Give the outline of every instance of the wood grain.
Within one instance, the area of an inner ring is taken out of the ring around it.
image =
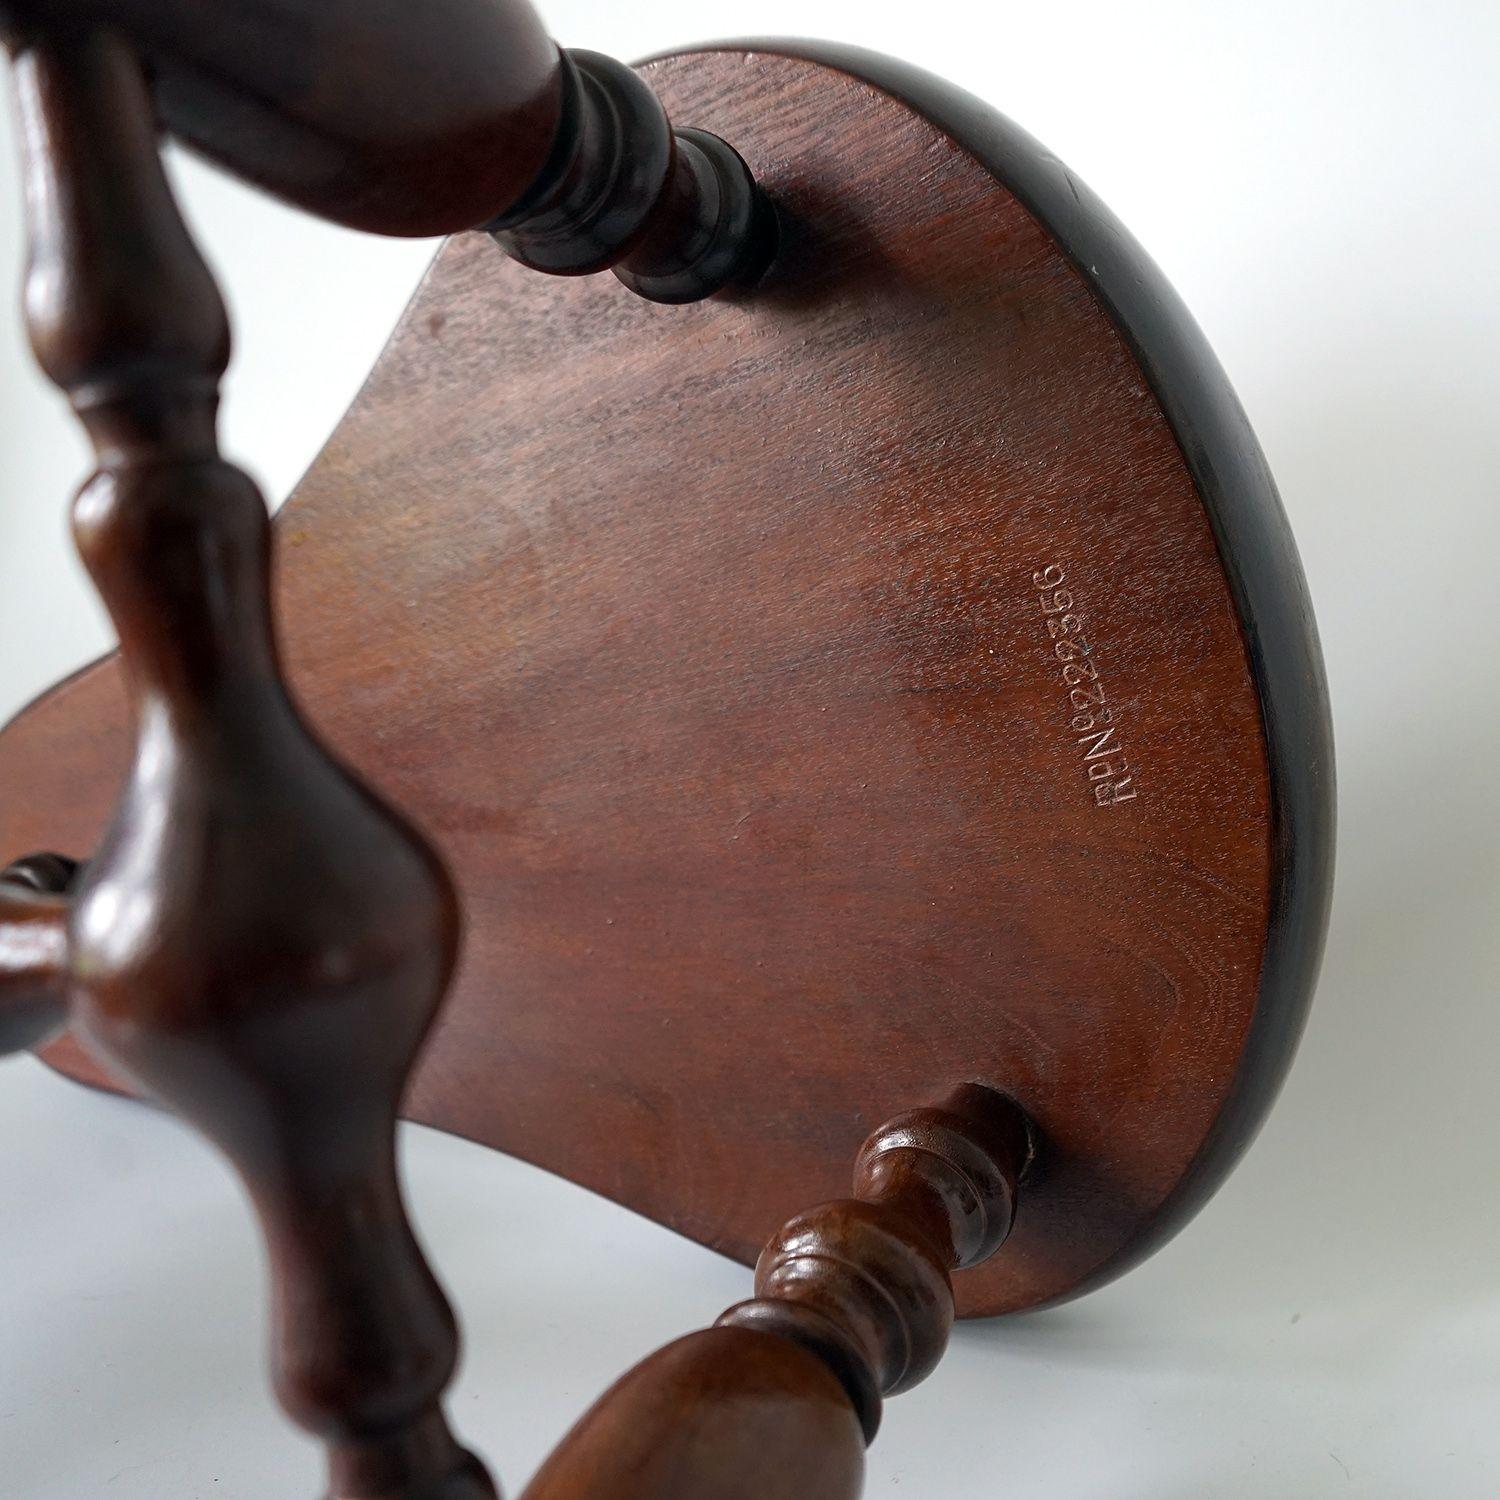
[[[531,278],[476,234],[446,244],[357,402],[282,514],[278,593],[292,685],[322,735],[425,829],[454,870],[468,929],[456,985],[407,1100],[407,1114],[530,1159],[747,1262],[790,1208],[837,1194],[852,1147],[878,1121],[965,1080],[1013,1094],[1036,1122],[1043,1147],[1024,1213],[1004,1253],[959,1280],[960,1313],[998,1313],[1074,1294],[1131,1265],[1197,1209],[1250,1138],[1290,1059],[1312,987],[1326,909],[1332,818],[1326,703],[1300,572],[1263,462],[1221,372],[1153,267],[1062,167],[991,111],[921,75],[858,54],[752,44],[659,60],[645,71],[672,114],[733,139],[778,207],[784,252],[760,293],[669,310],[635,302],[613,283]],[[0,737],[0,857],[46,846],[87,855],[127,758],[120,675],[108,661],[53,691]],[[1108,698],[1134,797],[1100,806],[1049,624],[1060,570]],[[66,1043],[51,1060],[89,1077]]]

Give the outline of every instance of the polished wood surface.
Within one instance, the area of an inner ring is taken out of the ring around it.
[[[980,1265],[1001,1249],[1013,1225],[1023,1175],[1034,1162],[1030,1125],[1011,1101],[982,1087],[962,1086],[934,1106],[913,1110],[878,1127],[856,1155],[853,1197],[830,1202],[789,1219],[765,1247],[756,1269],[756,1298],[726,1312],[714,1328],[679,1340],[632,1370],[604,1394],[561,1443],[524,1494],[524,1500],[753,1500],[859,1496],[861,1488],[860,1440],[874,1440],[883,1396],[908,1390],[933,1371],[946,1347],[954,1313],[952,1274]],[[837,1383],[841,1403],[792,1350],[811,1355]]]
[[[66,932],[69,890],[78,867],[72,861],[49,855],[27,856],[0,871],[0,1055],[37,1048],[61,1032],[66,1023],[70,979]]]
[[[149,63],[156,116],[168,130],[230,171],[313,213],[354,228],[385,234],[425,236],[486,227],[502,250],[534,269],[575,276],[609,268],[637,295],[663,303],[688,302],[758,281],[774,253],[777,231],[774,212],[734,147],[703,129],[676,129],[648,85],[624,65],[594,52],[558,50],[527,0],[430,0],[418,7],[396,0],[223,0],[211,7],[148,0],[0,0],[0,33],[13,48],[39,27],[81,35],[108,28]]]
[[[217,0],[211,7],[166,0],[0,0],[0,27],[16,35],[38,26],[113,30],[149,61],[155,106],[165,127],[206,155],[291,203],[357,229],[389,234],[430,235],[477,227],[514,206],[547,166],[563,112],[563,79],[557,50],[528,0],[323,0]]]
[[[748,289],[758,281],[775,253],[778,236],[776,216],[742,157],[722,139],[698,129],[674,130],[658,97],[637,73],[602,54],[576,50],[562,54],[565,104],[555,159],[519,205],[484,225],[502,250],[531,269],[564,275],[587,275],[609,267],[628,288],[646,299],[667,304],[691,302],[727,289]]]
[[[630,1371],[587,1412],[524,1492],[521,1500],[813,1500],[856,1500],[863,1493],[864,1439],[848,1397],[825,1365],[804,1347],[776,1335],[728,1326],[698,1331],[670,1344]]]
[[[19,45],[15,61],[25,149],[30,252],[24,301],[35,354],[88,430],[98,466],[73,504],[74,537],[119,635],[133,721],[130,769],[96,853],[68,895],[65,933],[53,922],[45,957],[65,986],[72,1029],[113,1073],[194,1125],[238,1170],[263,1228],[272,1277],[272,1374],[283,1407],[328,1444],[331,1500],[483,1500],[495,1493],[479,1463],[449,1433],[440,1402],[458,1356],[453,1316],[408,1226],[397,1181],[393,1136],[399,1098],[456,960],[459,920],[453,889],[439,861],[417,833],[327,754],[286,694],[270,607],[271,532],[265,503],[248,477],[218,456],[218,383],[230,351],[226,316],[216,288],[176,211],[159,161],[152,103],[142,63],[112,32],[35,28]],[[66,866],[31,860],[2,881],[5,903],[24,881],[55,887],[72,882]],[[8,961],[16,922],[0,920]]]
[[[1202,1204],[1252,1134],[1290,1058],[1310,992],[1326,909],[1331,787],[1325,698],[1299,573],[1264,465],[1222,375],[1153,267],[1057,162],[990,111],[921,75],[861,56],[750,44],[662,60],[645,71],[670,113],[734,141],[778,205],[784,249],[759,294],[668,311],[632,300],[610,283],[528,277],[475,235],[445,246],[363,393],[281,516],[277,584],[292,684],[322,735],[417,820],[451,864],[469,927],[455,989],[406,1099],[408,1114],[530,1159],[748,1262],[792,1205],[838,1193],[851,1135],[966,1078],[1015,1095],[1049,1146],[1010,1244],[959,1286],[960,1313],[1004,1312],[1073,1294],[1131,1265]],[[122,682],[109,662],[61,686],[0,735],[0,857],[46,847],[88,855],[128,759]],[[52,1060],[97,1079],[68,1044]]]

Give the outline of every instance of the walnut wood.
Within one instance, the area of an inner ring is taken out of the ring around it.
[[[449,859],[467,917],[466,957],[405,1104],[410,1115],[532,1160],[749,1262],[792,1204],[838,1193],[851,1136],[963,1077],[1012,1093],[1050,1144],[1006,1251],[959,1279],[960,1314],[1030,1307],[1101,1283],[1158,1245],[1208,1197],[1252,1135],[1288,1064],[1311,991],[1326,911],[1332,826],[1327,708],[1306,592],[1264,462],[1218,365],[1154,266],[1057,160],[987,108],[923,75],[865,55],[762,42],[661,60],[644,71],[669,113],[736,142],[779,207],[784,249],[761,294],[665,312],[591,281],[529,277],[473,235],[445,247],[354,407],[281,515],[277,585],[291,680],[322,734],[413,814]],[[90,852],[130,756],[121,673],[110,661],[69,680],[0,735],[0,857],[44,847]],[[1033,575],[1062,564],[1116,711],[1136,798],[1097,806]],[[80,1076],[100,1078],[69,1044],[47,1055]]]
[[[565,106],[558,159],[523,202],[487,226],[502,249],[525,266],[556,274],[581,275],[611,267],[626,286],[648,300],[670,304],[695,301],[727,287],[747,287],[760,280],[778,244],[775,216],[742,158],[727,143],[706,131],[674,131],[659,100],[639,75],[614,60],[593,52],[573,51],[563,55]]]
[[[214,425],[229,333],[218,293],[176,212],[158,160],[151,103],[140,62],[114,34],[32,28],[16,54],[32,243],[25,304],[36,355],[88,428],[99,466],[74,503],[74,536],[119,634],[135,730],[132,763],[103,842],[72,894],[65,941],[50,897],[45,968],[66,974],[74,1031],[109,1069],[187,1120],[220,1148],[243,1178],[266,1237],[273,1274],[274,1383],[288,1413],[327,1441],[334,1500],[480,1500],[495,1493],[480,1466],[449,1434],[439,1403],[457,1357],[453,1317],[414,1240],[401,1203],[392,1148],[396,1105],[454,963],[459,920],[450,881],[425,842],[323,751],[285,692],[269,608],[270,530],[264,502],[249,479],[219,458]]]
[[[856,1500],[863,1490],[864,1438],[849,1398],[826,1366],[805,1348],[777,1335],[741,1328],[715,1326],[673,1342],[628,1372],[575,1426],[524,1493],[523,1500],[815,1500]]]
[[[82,31],[108,26],[150,61],[157,116],[170,131],[221,165],[294,204],[350,227],[386,234],[426,236],[487,226],[506,253],[536,269],[573,276],[613,267],[623,284],[649,300],[678,304],[758,281],[775,251],[775,216],[742,160],[729,144],[702,130],[674,131],[659,101],[635,73],[599,53],[558,51],[527,0],[279,0],[227,0],[210,8],[156,0],[2,0],[0,27],[13,41],[41,22]]]
[[[1018,1186],[1031,1154],[1029,1127],[1013,1103],[982,1087],[964,1086],[934,1107],[913,1111],[876,1129],[855,1161],[855,1198],[825,1204],[789,1220],[764,1249],[757,1268],[755,1300],[729,1310],[714,1328],[675,1342],[628,1373],[579,1421],[529,1486],[522,1500],[799,1500],[809,1496],[857,1497],[861,1490],[860,1440],[876,1436],[882,1395],[908,1390],[932,1371],[946,1347],[954,1312],[951,1272],[981,1264],[1002,1246],[1014,1220]],[[840,1410],[793,1349],[814,1357],[837,1382],[847,1404]]]

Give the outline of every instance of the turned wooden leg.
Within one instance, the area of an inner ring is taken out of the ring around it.
[[[777,252],[777,216],[738,152],[712,132],[675,127],[652,90],[633,69],[597,53],[559,50],[527,0],[364,0],[357,5],[220,0],[210,9],[173,0],[5,0],[0,6],[0,41],[35,23],[76,28],[106,25],[130,42],[150,67],[159,119],[168,130],[220,164],[303,208],[354,228],[384,234],[428,236],[482,228],[516,261],[550,274],[579,275],[611,268],[627,287],[652,302],[681,303],[755,285]]]
[[[283,684],[269,607],[270,532],[265,504],[249,479],[219,458],[215,433],[218,380],[228,356],[228,327],[217,291],[178,216],[159,164],[150,96],[135,56],[109,32],[64,27],[15,37],[32,240],[26,303],[34,346],[46,371],[69,395],[92,439],[100,466],[74,506],[77,543],[117,626],[137,727],[133,766],[110,828],[65,911],[60,897],[11,881],[0,889],[0,940],[7,960],[31,941],[31,968],[12,963],[0,996],[9,1042],[32,1040],[59,1018],[56,999],[65,981],[74,1029],[109,1068],[193,1124],[227,1156],[247,1185],[268,1244],[274,1282],[274,1383],[288,1413],[328,1442],[335,1500],[482,1500],[496,1493],[480,1465],[449,1433],[440,1404],[457,1357],[454,1318],[406,1222],[393,1159],[394,1118],[403,1087],[444,992],[459,940],[456,901],[442,866],[418,835],[328,755],[302,721]]]
[[[1016,1104],[989,1089],[965,1085],[938,1105],[897,1117],[873,1132],[856,1157],[854,1197],[817,1207],[788,1221],[764,1250],[756,1270],[756,1299],[731,1308],[714,1327],[675,1341],[625,1375],[576,1425],[526,1490],[523,1500],[854,1500],[863,1486],[863,1448],[877,1431],[883,1397],[908,1389],[932,1371],[946,1348],[954,1313],[950,1272],[974,1266],[998,1250],[1009,1232],[1031,1147],[1027,1121]]]

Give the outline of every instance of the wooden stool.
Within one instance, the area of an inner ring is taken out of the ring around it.
[[[154,1098],[211,1137],[247,1182],[273,1267],[276,1387],[290,1416],[327,1440],[335,1500],[466,1500],[496,1493],[441,1412],[456,1350],[454,1319],[406,1224],[391,1148],[397,1111],[537,1163],[757,1267],[755,1297],[634,1369],[586,1415],[526,1492],[529,1497],[853,1497],[883,1400],[932,1370],[954,1317],[998,1314],[1073,1297],[1135,1265],[1198,1210],[1252,1138],[1289,1064],[1312,992],[1326,919],[1333,841],[1329,709],[1307,595],[1275,488],[1241,410],[1198,331],[1144,253],[1057,159],[983,104],[898,62],[820,43],[748,42],[623,65],[554,48],[524,0],[225,1],[212,19],[169,0],[0,0],[22,101],[32,246],[26,306],[36,354],[86,424],[100,465],[73,507],[77,543],[119,630],[120,651],[43,695],[0,740],[0,1046],[33,1048],[76,1079]],[[449,238],[354,405],[272,528],[252,482],[218,456],[214,424],[228,325],[158,165],[159,127],[290,202],[360,230]]]

